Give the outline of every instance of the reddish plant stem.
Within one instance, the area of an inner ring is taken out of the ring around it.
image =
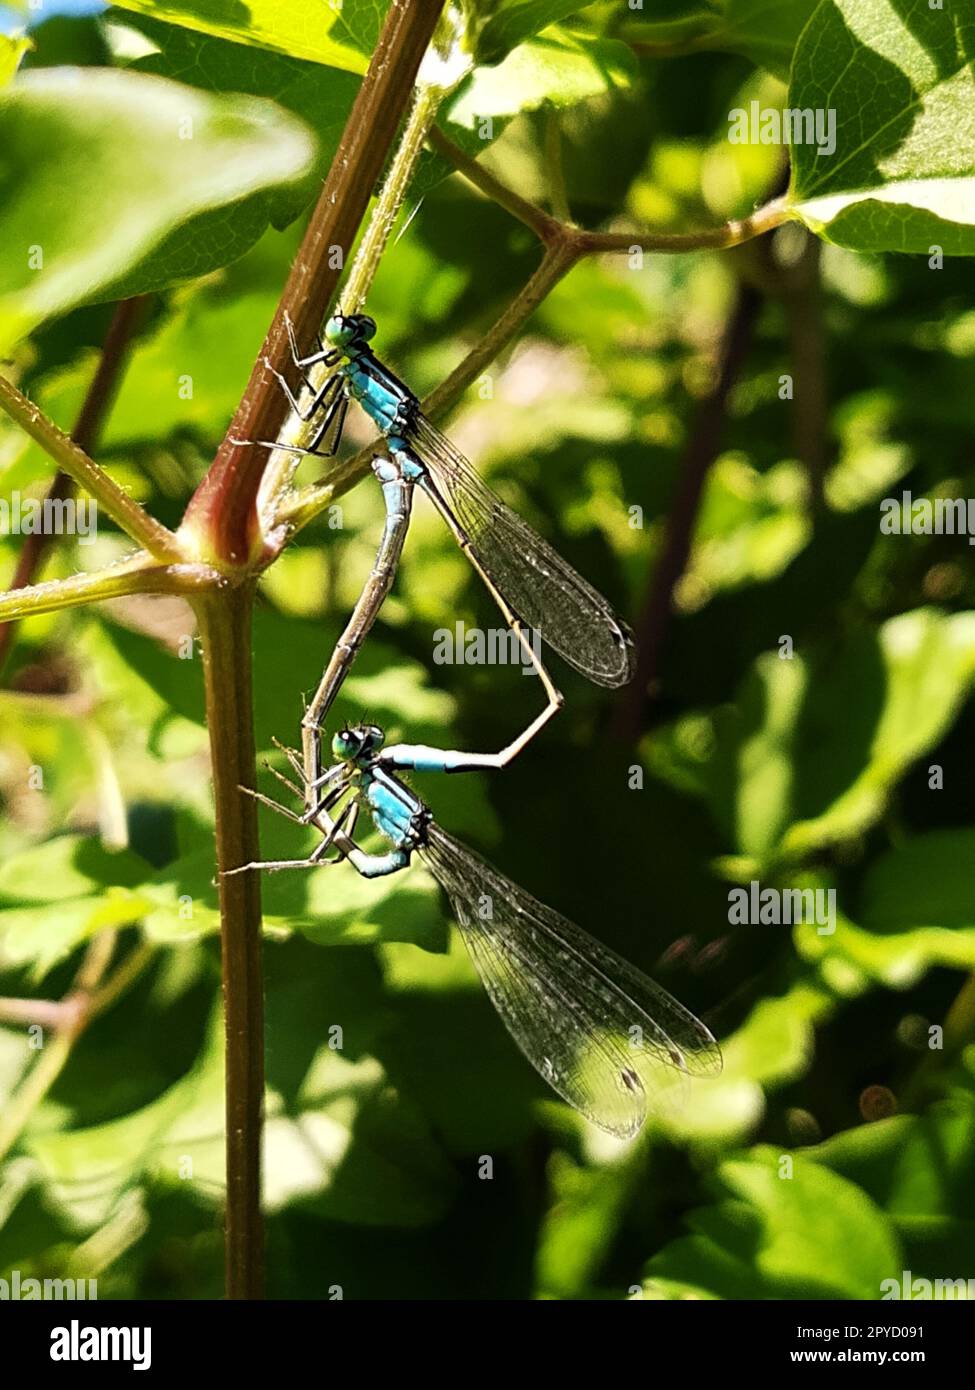
[[[762,297],[756,288],[741,282],[721,347],[717,381],[702,404],[679,468],[677,488],[666,523],[663,547],[635,632],[638,654],[635,677],[625,691],[614,722],[614,734],[627,741],[634,743],[642,731],[645,706],[651,686],[656,679],[670,621],[675,587],[686,567],[706,477],[719,449],[724,427],[728,397],[745,360]]]
[[[121,302],[117,305],[105,337],[99,362],[70,437],[87,453],[91,453],[113,402],[121,377],[130,343],[148,301],[148,296],[139,296]],[[40,569],[51,539],[47,533],[35,532],[24,537],[10,589],[19,589],[31,584]],[[58,470],[46,499],[53,501],[67,500],[74,494],[75,484],[67,474]],[[11,620],[0,624],[0,673],[10,655],[17,624]]]
[[[259,859],[257,822],[252,799],[241,794],[241,786],[254,787],[256,778],[251,677],[251,617],[254,582],[202,596],[194,602],[203,647],[207,727],[209,731],[215,806],[218,885],[220,902],[225,1042],[226,1173],[227,1177],[225,1232],[226,1296],[230,1299],[260,1299],[264,1292],[264,1241],[261,1202],[261,1143],[264,1095],[264,1011],[261,942],[260,876],[255,873],[225,876],[223,871]]]
[[[256,501],[261,478],[270,458],[269,451],[231,442],[276,438],[287,411],[286,399],[265,364],[265,357],[279,370],[286,371],[291,361],[283,314],[290,314],[299,342],[311,342],[333,298],[347,256],[411,97],[418,68],[440,15],[443,0],[393,0],[376,49],[349,116],[316,207],[242,399],[216,457],[187,508],[183,527],[201,538],[207,558],[222,564],[242,565],[263,551]]]

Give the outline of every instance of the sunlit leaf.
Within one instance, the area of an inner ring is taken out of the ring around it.
[[[59,69],[26,73],[0,94],[0,138],[7,152],[0,222],[0,242],[9,249],[0,272],[0,343],[10,343],[32,326],[79,303],[97,299],[100,291],[125,274],[142,289],[206,270],[241,255],[267,225],[275,187],[291,184],[306,172],[313,155],[313,139],[302,124],[270,104],[249,98],[212,97],[164,79],[119,71]],[[205,219],[193,244],[183,239],[185,258],[166,255],[166,239],[177,225],[198,216]]]

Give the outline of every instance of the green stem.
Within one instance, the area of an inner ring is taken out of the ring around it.
[[[210,588],[221,582],[221,575],[205,566],[185,564],[161,565],[145,552],[140,552],[115,565],[94,573],[75,575],[65,579],[53,580],[0,594],[0,620],[20,619],[134,593],[192,593],[204,588]]]
[[[353,314],[359,311],[366,299],[410,184],[429,132],[435,121],[444,93],[440,87],[425,84],[418,85],[410,113],[384,183],[341,293],[341,303],[344,314]]]
[[[570,239],[547,248],[538,268],[488,331],[447,378],[423,402],[424,412],[433,418],[441,416],[484,371],[512,340],[543,301],[577,261],[578,253],[574,241]]]
[[[226,1293],[229,1299],[255,1299],[263,1296],[263,1222],[261,1208],[261,1145],[264,1092],[264,1042],[260,878],[256,873],[225,876],[225,870],[259,859],[256,803],[239,789],[256,783],[251,671],[251,617],[253,582],[229,591],[199,597],[195,603],[203,647],[207,725],[209,730],[216,819],[217,879],[220,899],[226,1064],[226,1169],[227,1179],[225,1237]]]
[[[430,133],[430,143],[475,187],[535,231],[543,243],[550,244],[563,240],[573,241],[578,256],[608,252],[627,252],[635,246],[643,250],[664,253],[681,253],[704,249],[724,249],[741,244],[788,221],[791,214],[786,198],[775,198],[745,219],[733,219],[719,226],[694,232],[642,232],[606,233],[585,231],[549,214],[511,189],[487,168],[469,156],[437,129]]]
[[[19,392],[9,380],[0,376],[0,407],[24,429],[49,455],[62,471],[88,492],[128,535],[159,560],[177,560],[184,557],[175,535],[148,514],[67,435],[45,416],[41,409]]]
[[[726,249],[743,244],[776,228],[790,219],[791,210],[786,198],[782,197],[769,202],[744,219],[731,219],[720,226],[692,232],[636,232],[608,233],[581,231],[574,234],[579,255],[598,254],[608,252],[627,252],[634,246],[646,251],[672,254],[711,249]]]
[[[145,310],[149,297],[139,297],[126,300],[117,305],[105,337],[98,364],[90,382],[71,434],[74,443],[87,452],[92,450],[114,400],[133,335]],[[11,587],[15,589],[28,587],[39,573],[52,539],[51,533],[42,531],[23,536]],[[73,497],[74,481],[58,469],[46,500],[55,504]],[[14,623],[9,622],[0,626],[0,673],[4,667],[13,644],[16,628]]]

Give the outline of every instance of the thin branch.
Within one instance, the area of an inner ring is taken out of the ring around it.
[[[181,534],[202,556],[243,567],[283,544],[284,533],[268,545],[261,533],[260,488],[270,458],[265,450],[233,441],[277,439],[288,404],[265,360],[280,371],[291,364],[285,315],[289,316],[300,342],[310,342],[334,297],[340,273],[408,105],[419,67],[439,18],[443,0],[392,0],[375,50],[345,126],[323,188],[245,393],[212,465],[186,510]],[[204,645],[206,706],[214,791],[224,993],[226,1136],[226,1293],[231,1300],[262,1297],[264,1281],[264,1238],[261,1205],[261,1155],[264,1088],[264,1040],[260,882],[257,874],[227,876],[223,873],[259,857],[256,804],[240,790],[256,786],[250,629],[253,582],[239,588],[200,597],[194,605]]]
[[[62,1001],[41,999],[0,997],[0,1022],[22,1024],[28,1026],[38,1025],[49,1030],[56,1027],[62,1016]]]
[[[0,375],[0,407],[24,429],[74,482],[86,490],[129,536],[159,560],[176,560],[182,558],[181,548],[175,535],[153,518],[89,457],[87,453],[51,421],[7,379]]]
[[[234,442],[278,438],[288,406],[277,382],[265,365],[265,357],[279,371],[287,371],[291,360],[283,315],[289,314],[300,342],[311,342],[333,299],[344,263],[411,97],[420,63],[436,26],[444,0],[392,0],[375,52],[350,113],[317,204],[242,399],[214,461],[187,508],[184,525],[203,558],[242,565],[263,551],[257,495],[270,458],[265,450]]]
[[[629,252],[634,246],[646,251],[671,254],[710,249],[726,249],[743,244],[776,228],[791,219],[791,210],[785,198],[779,197],[763,205],[744,219],[732,219],[718,226],[691,232],[629,232],[615,233],[580,231],[576,233],[580,255],[608,252]]]
[[[90,383],[71,436],[75,443],[87,453],[91,451],[113,401],[132,336],[148,301],[147,295],[126,300],[117,305],[105,337],[98,365]],[[41,531],[24,536],[11,585],[12,590],[29,586],[41,567],[44,555],[51,541],[51,534]],[[56,504],[71,497],[74,490],[73,480],[59,469],[45,501]],[[17,627],[13,622],[0,624],[0,672],[4,669]]]
[[[14,589],[0,594],[0,621],[17,620],[135,593],[195,593],[227,582],[218,572],[203,565],[183,564],[161,565],[150,555],[142,551],[112,566],[90,574],[81,574],[62,579],[46,581],[23,589]]]
[[[438,86],[418,85],[411,110],[389,171],[342,291],[342,309],[347,314],[357,313],[365,301],[415,170],[429,132],[435,120],[444,92]]]
[[[653,252],[678,253],[708,249],[724,249],[741,244],[777,227],[790,219],[791,212],[785,197],[775,197],[744,219],[731,219],[720,226],[692,232],[633,232],[613,233],[587,231],[552,216],[511,189],[489,170],[468,155],[437,128],[430,133],[430,143],[453,164],[456,170],[474,186],[533,230],[545,244],[563,241],[572,241],[577,256],[610,252],[628,252],[634,247]]]
[[[50,1090],[68,1062],[75,1043],[96,1016],[109,1007],[129,988],[151,959],[156,948],[144,941],[130,953],[103,985],[102,980],[111,962],[117,940],[117,931],[107,930],[99,933],[90,942],[69,993],[54,1006],[58,1012],[52,1029],[53,1035],[43,1048],[39,1058],[0,1113],[0,1161],[4,1158],[17,1141],[31,1116]],[[51,1006],[53,1001],[37,1001],[36,1007],[42,1012],[45,1005]],[[41,1022],[39,1014],[29,1022]],[[33,1001],[3,1001],[28,1004]]]
[[[720,446],[728,398],[744,362],[762,298],[757,288],[742,282],[727,326],[720,354],[718,375],[714,388],[702,404],[679,466],[677,488],[666,523],[662,552],[655,568],[647,599],[635,629],[638,656],[635,677],[623,693],[614,724],[614,734],[630,743],[635,742],[642,730],[644,710],[649,690],[656,678],[670,623],[675,587],[686,566],[706,478]]]

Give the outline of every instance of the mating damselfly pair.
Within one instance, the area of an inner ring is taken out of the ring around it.
[[[319,364],[335,370],[316,390],[305,376],[311,399],[304,407],[277,372],[292,406],[307,421],[317,421],[305,453],[329,456],[338,448],[350,399],[357,400],[385,437],[389,457],[376,456],[372,467],[382,487],[387,514],[376,562],[302,723],[302,756],[287,751],[301,784],[274,772],[305,805],[301,814],[255,792],[259,800],[300,823],[316,825],[323,837],[308,858],[242,866],[240,870],[306,868],[346,861],[367,878],[402,871],[417,851],[446,892],[468,951],[492,1002],[523,1053],[562,1097],[601,1127],[623,1138],[634,1134],[647,1114],[647,1090],[657,1091],[660,1067],[690,1074],[714,1074],[721,1066],[720,1048],[704,1024],[646,976],[568,921],[527,894],[437,825],[426,806],[396,773],[407,770],[453,772],[505,766],[555,713],[563,701],[526,634],[532,629],[583,675],[608,687],[623,685],[633,674],[629,633],[608,603],[485,485],[472,467],[422,413],[417,397],[377,358],[370,346],[376,324],[363,314],[330,318],[315,353],[302,357],[288,323],[295,366],[303,373]],[[545,709],[517,738],[497,753],[469,753],[408,744],[385,746],[383,732],[371,724],[341,730],[332,740],[333,765],[323,770],[322,733],[330,706],[389,590],[403,549],[416,485],[430,497],[517,635],[549,698]],[[384,854],[366,853],[352,839],[361,809],[393,848]]]

